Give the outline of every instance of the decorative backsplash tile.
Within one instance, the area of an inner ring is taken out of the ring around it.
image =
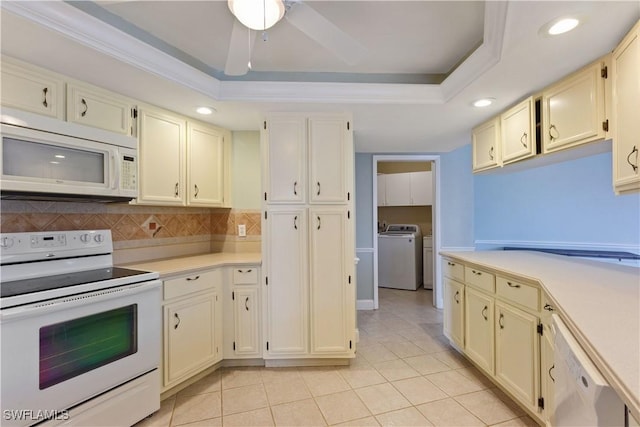
[[[11,232],[50,231],[86,229],[111,229],[115,247],[118,242],[127,242],[126,247],[157,245],[165,241],[176,242],[176,238],[190,240],[195,236],[209,237],[218,236],[235,236],[237,232],[237,224],[246,224],[247,236],[260,236],[261,230],[260,211],[235,211],[228,209],[189,208],[181,207],[160,207],[119,204],[19,201],[2,201],[0,208],[0,232]]]

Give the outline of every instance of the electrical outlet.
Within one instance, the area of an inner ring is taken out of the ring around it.
[[[246,225],[244,224],[239,224],[238,227],[238,236],[241,237],[246,237]]]

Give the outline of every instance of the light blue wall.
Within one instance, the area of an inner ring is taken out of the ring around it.
[[[374,296],[373,259],[373,252],[371,251],[373,247],[373,212],[372,208],[373,200],[373,154],[367,153],[356,153],[355,158],[355,199],[356,221],[356,255],[360,260],[357,266],[357,300],[373,300]]]
[[[492,247],[481,243],[485,240],[532,242],[550,246],[592,245],[597,249],[631,249],[640,247],[640,194],[615,196],[612,187],[612,168],[611,153],[609,152],[537,168],[510,173],[507,166],[501,174],[482,174],[474,176],[475,214],[475,239],[479,243],[478,248]]]
[[[441,228],[441,249],[458,248],[472,248],[474,244],[474,179],[471,169],[471,146],[467,145],[455,150],[441,155],[441,176],[440,196],[441,216],[440,220]]]

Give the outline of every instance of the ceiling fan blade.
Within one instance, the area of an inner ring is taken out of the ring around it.
[[[234,23],[230,39],[227,57],[224,71],[225,75],[234,76],[246,75],[249,70],[249,62],[251,58],[251,54],[255,40],[256,32],[249,29],[243,25],[235,18]]]
[[[355,65],[366,56],[367,52],[366,47],[328,20],[314,9],[303,2],[295,1],[291,5],[285,14],[287,21],[306,34],[311,38],[329,50],[346,63],[350,65]]]

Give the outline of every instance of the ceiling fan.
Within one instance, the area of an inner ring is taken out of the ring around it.
[[[228,5],[235,18],[229,45],[228,53],[224,71],[225,75],[234,76],[246,75],[250,68],[251,54],[258,31],[264,31],[277,23],[284,17],[287,21],[319,44],[327,49],[347,64],[354,65],[364,58],[367,49],[358,41],[335,25],[306,3],[300,0],[228,0]],[[250,19],[241,14],[244,12],[257,12],[257,19],[252,23]],[[269,5],[274,6],[274,11],[269,13]]]

